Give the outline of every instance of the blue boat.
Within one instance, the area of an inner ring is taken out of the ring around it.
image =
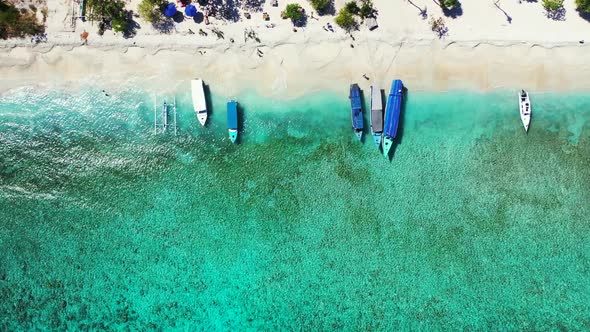
[[[237,102],[233,100],[229,102],[228,101],[227,106],[228,126],[229,136],[232,143],[235,143],[237,139],[238,133],[238,121],[237,106]]]
[[[388,156],[390,150],[393,144],[393,140],[396,138],[398,127],[403,95],[403,84],[401,80],[393,80],[391,88],[387,100],[385,116],[385,124],[383,134],[383,152],[385,156]]]
[[[351,106],[352,126],[358,139],[361,140],[363,132],[363,118],[361,98],[361,92],[358,84],[352,84],[350,87],[350,94],[349,99],[350,97]]]

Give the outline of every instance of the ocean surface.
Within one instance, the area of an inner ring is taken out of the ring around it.
[[[533,117],[529,134],[525,134],[518,115],[516,91],[424,93],[408,91],[400,136],[390,161],[377,151],[366,131],[364,144],[357,141],[351,128],[347,86],[340,94],[320,93],[285,102],[264,98],[248,91],[237,97],[242,115],[239,144],[232,145],[227,135],[224,91],[212,90],[212,111],[207,128],[200,127],[192,111],[188,84],[174,93],[178,106],[178,133],[154,134],[153,94],[126,86],[105,96],[97,85],[74,90],[26,88],[0,94],[0,330],[185,330],[224,331],[259,330],[273,331],[516,330],[590,330],[590,94],[532,93]]]

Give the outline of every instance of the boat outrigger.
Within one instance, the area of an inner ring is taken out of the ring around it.
[[[385,124],[383,134],[383,152],[385,156],[388,156],[390,150],[393,144],[393,140],[396,138],[400,115],[403,95],[403,84],[401,80],[393,80],[387,101],[385,117]]]
[[[532,109],[528,93],[524,90],[520,90],[522,91],[519,94],[519,103],[520,115],[524,128],[527,133],[530,125]]]
[[[360,89],[357,83],[350,86],[350,94],[349,99],[350,97],[351,106],[352,126],[358,139],[361,140],[363,132],[363,117],[361,100]]]
[[[371,110],[370,115],[371,129],[374,142],[378,149],[380,148],[381,144],[383,128],[383,106],[381,93],[381,89],[375,86],[371,86]]]
[[[192,98],[194,110],[200,123],[204,126],[206,122],[207,118],[207,109],[203,81],[200,79],[196,79],[191,81],[191,86]]]
[[[235,143],[237,139],[238,133],[238,121],[237,106],[237,102],[232,100],[233,101],[228,102],[227,105],[228,127],[229,136],[232,143]]]
[[[162,132],[160,133],[166,132],[169,126],[171,126],[174,128],[174,133],[176,136],[177,132],[176,107],[176,102],[175,97],[173,103],[169,103],[164,99],[161,110],[160,117],[160,121],[158,121],[157,102],[157,96],[154,99],[154,133]],[[169,123],[170,112],[172,109],[172,114],[174,123],[171,125]]]

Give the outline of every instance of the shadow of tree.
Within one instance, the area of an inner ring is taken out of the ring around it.
[[[235,0],[209,0],[206,4],[201,6],[207,9],[208,15],[209,15],[221,20],[225,20],[233,22],[239,21],[240,15],[238,9],[238,2]]]
[[[131,19],[128,22],[126,29],[123,32],[123,37],[126,39],[132,38],[136,36],[137,32],[137,30],[141,28],[141,27],[135,20]]]
[[[425,5],[424,9],[421,8],[414,3],[410,0],[407,1],[417,9],[419,10],[419,15],[422,19],[426,19],[428,17],[427,12],[427,8]]]
[[[551,19],[557,21],[565,21],[565,19],[566,9],[562,7],[563,8],[561,8],[557,10],[550,10],[552,11],[547,10],[546,12],[546,16]]]
[[[325,15],[335,15],[336,13],[335,4],[334,6],[334,1],[329,1],[325,8],[323,10],[319,10],[317,11],[318,15],[322,16]]]
[[[302,15],[301,19],[297,20],[292,20],[294,26],[297,27],[305,27],[307,24],[308,20],[308,16],[305,14],[303,15]]]
[[[265,0],[237,0],[237,6],[247,11],[256,12],[262,12],[264,4],[265,4]]]
[[[590,22],[590,13],[582,11],[583,10],[577,9],[577,11],[580,17],[581,17],[586,20]]]
[[[506,17],[508,23],[511,24],[512,22],[512,18],[504,9],[500,7],[499,2],[499,0],[498,0],[494,2],[495,7],[499,9]]]
[[[459,2],[459,4],[450,9],[443,7],[442,10],[444,15],[446,16],[454,19],[464,14],[463,13],[463,12],[461,4]]]
[[[152,25],[154,29],[158,30],[161,33],[169,33],[173,31],[174,29],[174,23],[171,19],[167,18],[162,18],[162,19],[156,22]]]

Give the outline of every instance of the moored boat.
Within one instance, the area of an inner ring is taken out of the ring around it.
[[[229,136],[232,143],[235,143],[237,139],[238,133],[238,121],[237,102],[232,100],[232,101],[228,102],[227,105],[228,127]]]
[[[381,144],[383,128],[383,106],[382,102],[381,89],[376,86],[371,86],[371,110],[370,115],[371,129],[374,142],[378,149],[380,148]]]
[[[390,150],[393,145],[393,142],[396,137],[398,128],[403,95],[403,84],[401,80],[393,80],[387,101],[385,115],[385,123],[383,133],[383,152],[385,156],[388,156]]]
[[[191,81],[191,91],[194,110],[200,123],[204,126],[206,122],[207,118],[207,109],[205,96],[204,85],[202,79],[196,79]]]
[[[362,139],[363,129],[363,119],[360,89],[358,84],[351,84],[350,89],[350,94],[349,96],[351,104],[351,110],[352,126],[357,137],[360,141]]]
[[[532,109],[528,93],[524,90],[520,90],[522,91],[519,94],[519,107],[521,120],[525,130],[528,134],[528,130],[530,125]]]
[[[166,101],[163,102],[162,113],[162,130],[165,132],[168,126],[168,116],[169,112],[168,107],[169,106]]]

